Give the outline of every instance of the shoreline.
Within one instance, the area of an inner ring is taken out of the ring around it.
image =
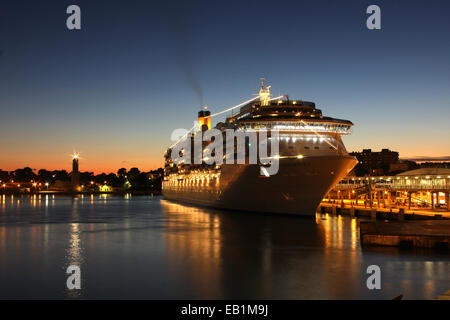
[[[105,194],[110,195],[124,195],[128,194],[135,195],[162,195],[161,190],[148,190],[144,191],[121,191],[101,192],[97,191],[93,192],[81,192],[59,191],[48,191],[26,192],[13,192],[15,191],[7,192],[9,191],[4,192],[0,192],[0,195],[12,195],[16,196],[27,195],[63,195],[67,196],[86,195],[101,195]]]

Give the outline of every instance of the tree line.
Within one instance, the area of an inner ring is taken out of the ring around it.
[[[128,170],[125,168],[120,168],[116,174],[112,173],[107,174],[103,173],[95,175],[93,172],[80,172],[79,177],[80,185],[101,185],[106,184],[113,187],[125,187],[131,190],[161,190],[162,179],[164,170],[161,168],[146,172],[142,172],[137,168],[132,168]],[[71,174],[64,170],[56,170],[50,171],[45,169],[35,170],[29,167],[24,168],[18,169],[11,171],[4,171],[0,169],[0,181],[3,183],[39,183],[52,185],[57,181],[71,181]]]

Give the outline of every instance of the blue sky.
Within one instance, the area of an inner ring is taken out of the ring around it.
[[[10,170],[27,165],[36,168],[56,169],[70,167],[69,155],[74,149],[82,153],[82,170],[115,171],[121,167],[155,168],[162,165],[165,148],[170,144],[170,134],[174,128],[190,128],[201,104],[207,104],[213,113],[248,99],[258,90],[260,77],[265,77],[273,92],[315,102],[325,115],[352,120],[355,125],[352,136],[344,138],[349,151],[388,148],[399,151],[401,157],[430,156],[450,156],[450,37],[449,1],[437,1],[174,1],[170,4],[154,1],[7,1],[0,3],[0,169]],[[79,4],[82,14],[82,30],[70,31],[66,28],[66,7],[71,4]],[[366,7],[375,3],[381,7],[382,30],[366,29]]]

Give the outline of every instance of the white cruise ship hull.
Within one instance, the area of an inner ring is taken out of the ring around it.
[[[356,158],[346,155],[326,155],[309,157],[302,159],[281,159],[278,173],[269,177],[261,176],[259,165],[222,165],[218,177],[212,178],[206,175],[194,179],[188,175],[182,178],[163,181],[163,194],[166,199],[180,201],[187,203],[230,210],[314,216],[319,205],[324,196],[345,176],[350,172],[357,162]]]

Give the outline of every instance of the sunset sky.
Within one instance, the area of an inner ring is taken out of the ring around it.
[[[175,128],[190,128],[202,103],[214,113],[249,99],[258,91],[261,77],[265,77],[273,93],[316,102],[325,115],[350,120],[355,124],[352,135],[344,138],[348,151],[388,148],[400,152],[401,157],[450,157],[450,1],[263,1],[175,1],[170,5],[162,1],[4,1],[0,2],[0,169],[9,170],[27,166],[37,169],[70,169],[70,154],[75,151],[81,154],[80,169],[84,171],[115,172],[122,167],[149,170],[162,166],[164,150],[171,144],[170,135]],[[82,13],[82,30],[71,31],[66,28],[66,7],[71,4],[80,5]],[[371,3],[381,6],[382,30],[366,29],[366,9]]]

